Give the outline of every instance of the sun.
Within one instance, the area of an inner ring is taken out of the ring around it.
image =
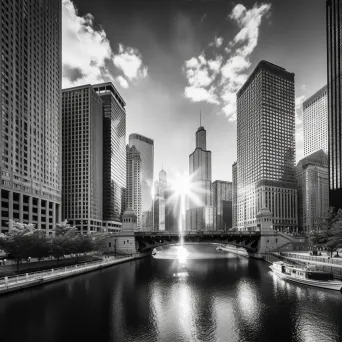
[[[178,248],[177,255],[178,261],[181,263],[185,263],[189,253],[188,252],[183,246],[181,246]]]
[[[187,195],[189,194],[191,190],[190,185],[191,187],[191,181],[189,176],[185,173],[177,176],[178,177],[174,180],[172,185],[177,195]]]

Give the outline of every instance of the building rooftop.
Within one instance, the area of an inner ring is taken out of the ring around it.
[[[327,91],[327,85],[326,85],[320,89],[306,100],[306,101],[303,102],[303,108],[305,108],[310,105],[310,103],[324,93],[328,92]]]
[[[264,60],[261,60],[257,65],[252,73],[248,78],[247,80],[237,93],[237,98],[239,98],[244,92],[249,85],[259,72],[260,70],[264,70],[269,71],[269,72],[281,77],[294,82],[294,73],[291,73],[287,71],[283,68],[279,66]]]

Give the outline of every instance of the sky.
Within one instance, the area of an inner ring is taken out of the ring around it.
[[[195,134],[200,124],[200,110],[202,114],[202,124],[207,132],[207,149],[212,151],[212,180],[232,181],[232,165],[236,158],[236,93],[262,59],[278,65],[295,74],[296,104],[296,153],[297,161],[303,157],[302,102],[326,84],[326,51],[325,0],[277,0],[262,2],[246,0],[237,1],[221,0],[79,0],[62,0],[62,41],[63,87],[112,81],[126,102],[127,124],[127,138],[130,133],[138,133],[153,139],[155,148],[155,180],[162,166],[171,181],[178,174],[188,172],[189,156],[195,148]]]

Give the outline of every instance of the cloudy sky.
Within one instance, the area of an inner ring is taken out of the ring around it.
[[[63,0],[63,87],[67,87],[111,80],[127,103],[127,134],[140,133],[155,140],[155,178],[163,165],[170,179],[177,173],[188,171],[188,156],[195,148],[195,133],[199,125],[199,114],[202,110],[202,123],[207,131],[207,148],[212,151],[213,180],[231,180],[231,165],[236,159],[236,129],[235,94],[260,60],[264,59],[295,73],[297,116],[296,124],[297,160],[303,157],[301,117],[301,103],[326,83],[325,0],[275,0],[266,2],[217,0],[76,0]]]

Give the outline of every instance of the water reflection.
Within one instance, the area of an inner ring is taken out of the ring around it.
[[[342,340],[342,297],[340,293],[316,289],[287,282],[275,276],[269,271],[268,264],[226,253],[217,253],[214,246],[191,246],[184,246],[190,254],[184,263],[176,259],[160,259],[146,258],[41,287],[2,297],[0,301],[0,315],[1,339],[5,341],[95,341],[135,341],[139,342],[162,341],[247,341],[335,341]]]

